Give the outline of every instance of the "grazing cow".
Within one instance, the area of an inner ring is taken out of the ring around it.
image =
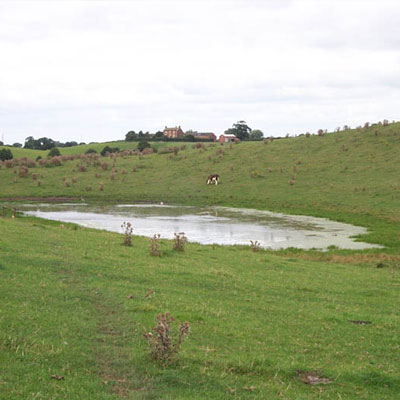
[[[217,174],[211,174],[213,175],[209,175],[207,179],[207,184],[213,184],[218,185],[219,181],[219,175]]]

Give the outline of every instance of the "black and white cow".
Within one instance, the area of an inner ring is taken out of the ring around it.
[[[207,184],[213,184],[218,185],[219,181],[219,175],[217,174],[211,174],[213,175],[209,175],[207,179]]]

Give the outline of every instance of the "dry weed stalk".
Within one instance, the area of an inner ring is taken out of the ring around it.
[[[124,245],[129,246],[133,245],[132,244],[132,236],[133,230],[132,226],[130,222],[123,222],[123,223],[121,226],[121,227],[124,231]]]
[[[171,328],[170,324],[175,320],[170,314],[169,311],[163,314],[159,314],[156,318],[158,324],[149,332],[145,332],[143,335],[147,341],[149,351],[152,357],[164,365],[172,361],[179,351],[183,341],[188,335],[190,331],[190,326],[188,322],[181,323],[179,326],[179,330],[177,339],[174,342],[171,336]]]
[[[254,252],[256,252],[260,250],[261,248],[261,243],[256,240],[254,241],[250,240],[251,244],[251,250]]]
[[[183,253],[185,244],[187,242],[187,238],[184,233],[185,232],[182,232],[178,233],[174,233],[175,236],[173,246],[173,250],[178,251],[182,251]]]
[[[161,256],[160,245],[160,234],[154,234],[154,235],[150,240],[150,255],[153,256]]]

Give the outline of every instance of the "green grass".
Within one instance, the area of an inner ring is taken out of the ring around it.
[[[392,276],[392,269],[286,259],[263,251],[253,252],[247,247],[225,247],[188,244],[184,253],[172,252],[172,242],[162,241],[162,257],[150,257],[148,239],[135,237],[132,247],[122,246],[122,235],[30,218],[0,218],[1,237],[0,242],[1,257],[0,266],[1,283],[0,376],[1,399],[59,398],[78,399],[111,399],[123,396],[133,399],[265,398],[308,399],[397,399],[400,392],[399,369],[399,275]],[[178,322],[190,321],[191,335],[183,345],[177,362],[165,368],[152,361],[147,353],[143,332],[154,326],[155,315],[169,310]],[[331,385],[311,387],[297,379],[297,370],[316,370],[333,381]],[[355,325],[348,320],[368,320],[371,325]],[[62,381],[50,379],[51,375],[64,376]],[[148,289],[154,290],[154,295],[146,299]]]
[[[384,249],[357,251],[332,249],[326,252],[295,250],[253,252],[246,246],[225,247],[188,244],[184,253],[172,252],[172,242],[162,241],[162,257],[150,257],[148,239],[135,237],[132,248],[123,246],[121,235],[31,218],[0,218],[0,293],[1,297],[0,332],[0,399],[114,399],[122,397],[134,399],[262,398],[275,399],[397,399],[400,395],[399,345],[400,181],[400,123],[326,135],[276,140],[271,143],[253,142],[193,149],[190,143],[176,155],[157,154],[116,158],[115,179],[111,180],[111,158],[99,158],[100,163],[107,162],[110,169],[91,163],[85,172],[79,172],[78,164],[87,160],[73,160],[54,168],[32,167],[27,177],[18,178],[18,167],[0,169],[0,200],[62,197],[100,203],[166,202],[180,204],[236,206],[326,217],[367,227],[370,232],[359,239],[384,245]],[[155,315],[169,310],[179,322],[190,321],[192,332],[176,363],[164,368],[152,361],[147,354],[143,332],[155,325]],[[334,382],[330,385],[312,387],[297,379],[297,370],[319,371]],[[61,149],[62,154],[81,154],[94,144]],[[36,158],[37,152],[12,148],[15,157]],[[205,185],[209,173],[220,173],[221,185]],[[136,143],[114,143],[111,147],[136,148]],[[350,320],[372,321],[370,325],[355,325]],[[40,188],[32,178],[35,173],[41,182]],[[156,293],[150,298],[145,298],[149,288]],[[63,380],[50,379],[51,374],[63,376]],[[184,144],[162,143],[157,145],[180,146]],[[104,191],[99,191],[99,182],[104,183]],[[101,150],[107,143],[100,143],[96,149]],[[65,179],[71,182],[70,188],[64,185]]]

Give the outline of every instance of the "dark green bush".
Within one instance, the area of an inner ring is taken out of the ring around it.
[[[48,156],[50,158],[60,156],[61,154],[58,148],[56,147],[53,148],[49,151]]]
[[[11,151],[8,149],[3,148],[3,149],[0,150],[0,160],[3,161],[13,159],[13,155]]]

